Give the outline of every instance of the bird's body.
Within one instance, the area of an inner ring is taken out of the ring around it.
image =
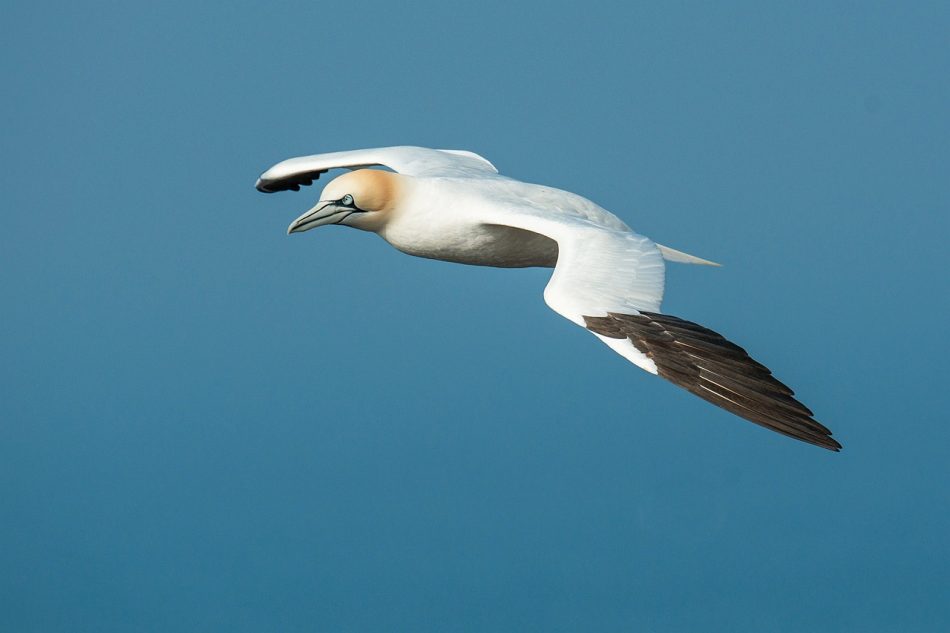
[[[466,264],[508,268],[537,266],[555,267],[558,251],[557,242],[543,235],[505,225],[486,224],[481,210],[488,206],[498,209],[514,208],[529,203],[541,209],[553,203],[562,213],[586,217],[605,226],[625,227],[619,219],[580,196],[551,188],[522,182],[500,176],[489,176],[482,178],[410,178],[407,183],[407,213],[395,212],[379,235],[400,251],[417,256]]]
[[[326,224],[341,224],[377,233],[398,250],[416,256],[466,264],[508,268],[538,266],[555,268],[543,296],[551,308],[591,332],[629,361],[749,420],[795,438],[834,450],[841,449],[825,427],[814,420],[810,411],[793,398],[793,392],[737,346],[704,327],[659,312],[664,288],[664,260],[702,264],[713,263],[660,245],[635,232],[613,214],[577,194],[502,177],[487,160],[470,152],[409,147],[393,147],[316,155],[286,160],[264,172],[256,185],[263,192],[298,189],[333,167],[355,169],[329,182],[316,206],[293,222],[288,232],[298,232]],[[370,166],[386,166],[396,173],[364,168]]]

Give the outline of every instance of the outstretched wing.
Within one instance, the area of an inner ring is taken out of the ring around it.
[[[271,167],[261,175],[256,184],[258,191],[269,193],[286,190],[298,191],[301,185],[309,185],[330,169],[341,168],[356,169],[373,166],[383,166],[402,174],[414,176],[452,176],[457,177],[495,175],[497,171],[491,163],[477,154],[462,150],[441,150],[408,146],[366,149],[328,153],[287,159]]]
[[[549,210],[534,206],[509,204],[504,207],[478,210],[486,224],[514,227],[543,235],[557,241],[558,259],[552,276],[544,291],[544,300],[553,310],[582,327],[586,327],[585,318],[589,316],[606,316],[611,313],[636,314],[643,310],[659,312],[663,295],[665,270],[662,254],[655,243],[621,225],[608,225],[594,216],[581,216],[569,211]],[[657,373],[654,362],[631,344],[600,336],[613,349],[647,371]]]
[[[611,313],[603,317],[585,317],[586,327],[599,336],[630,343],[654,362],[659,375],[700,397],[741,417],[788,436],[835,451],[841,450],[841,445],[831,437],[831,431],[814,419],[811,411],[796,399],[791,389],[773,377],[769,369],[752,359],[745,350],[703,326],[669,315],[642,311],[638,314]]]
[[[546,303],[557,312],[592,332],[613,349],[645,370],[663,377],[714,404],[750,421],[791,437],[835,451],[842,446],[831,437],[831,431],[814,419],[810,410],[794,398],[793,391],[773,377],[767,368],[754,360],[741,348],[718,334],[697,324],[659,313],[664,283],[664,266],[661,252],[651,240],[630,231],[605,228],[587,220],[556,213],[547,213],[531,208],[511,208],[494,214],[491,224],[506,225],[542,234],[558,242],[558,261],[544,294]]]

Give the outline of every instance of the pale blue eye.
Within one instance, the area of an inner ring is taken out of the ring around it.
[[[341,203],[346,206],[350,206],[354,204],[354,200],[352,196],[353,195],[347,194],[341,199]]]

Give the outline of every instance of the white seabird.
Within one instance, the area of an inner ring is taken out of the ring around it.
[[[322,225],[337,224],[377,233],[395,248],[410,255],[467,264],[501,267],[554,267],[543,298],[553,310],[587,330],[642,369],[658,375],[739,416],[785,435],[835,451],[842,447],[827,428],[812,418],[812,412],[794,398],[794,393],[742,349],[716,333],[697,324],[659,312],[664,289],[664,261],[712,265],[717,264],[655,243],[636,233],[616,216],[577,194],[503,177],[489,161],[471,152],[403,146],[328,153],[284,160],[262,173],[255,187],[263,193],[299,189],[332,168],[353,169],[328,183],[315,206],[290,224],[288,233],[302,232]],[[376,166],[393,170],[367,169]]]

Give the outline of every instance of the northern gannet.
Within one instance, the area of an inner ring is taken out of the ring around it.
[[[289,224],[288,235],[333,223],[376,233],[395,248],[410,255],[466,264],[511,268],[537,266],[555,268],[542,296],[551,309],[591,332],[612,349],[646,371],[661,376],[700,397],[739,416],[780,433],[837,452],[841,447],[827,428],[815,420],[811,411],[794,398],[794,393],[740,347],[701,325],[659,312],[664,290],[665,261],[713,265],[717,264],[655,243],[633,231],[615,215],[577,194],[503,177],[489,161],[472,152],[404,146],[327,153],[284,160],[262,173],[255,186],[260,192],[297,191],[331,169],[344,168],[352,170],[328,182],[315,206]]]

